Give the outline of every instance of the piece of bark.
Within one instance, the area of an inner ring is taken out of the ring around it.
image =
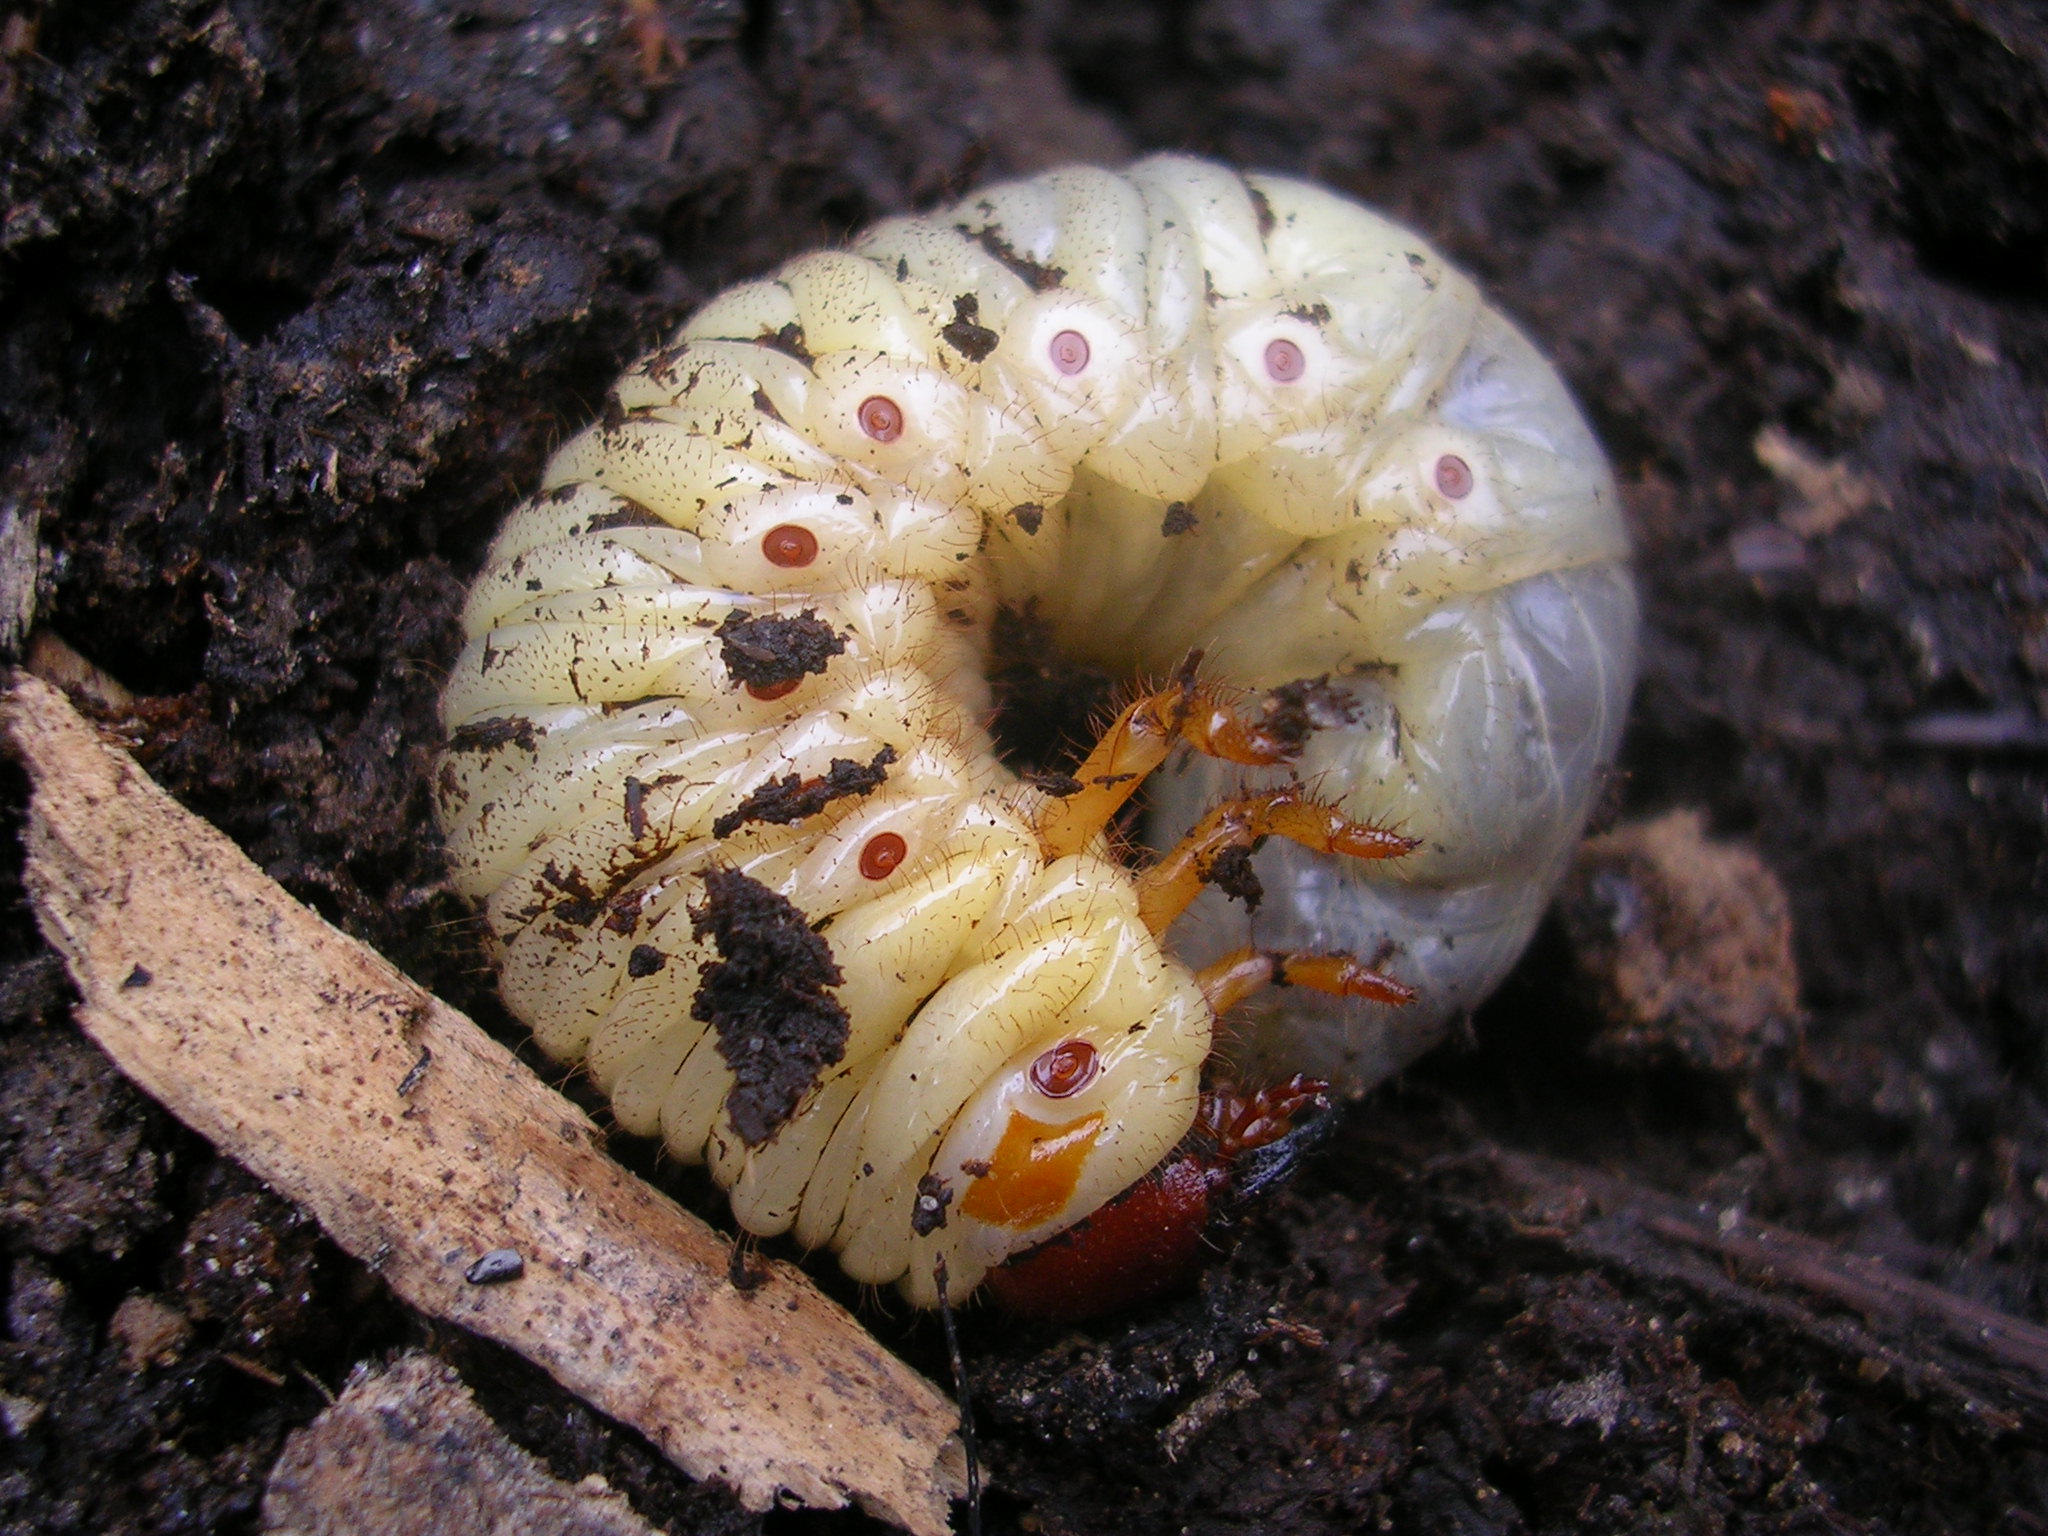
[[[427,1355],[413,1351],[382,1370],[359,1366],[342,1395],[309,1425],[291,1435],[267,1482],[262,1508],[264,1536],[476,1536],[652,1536],[657,1533],[599,1476],[572,1485],[555,1478],[538,1459],[512,1442],[478,1406],[453,1369]]]
[[[729,1485],[749,1508],[764,1509],[785,1493],[815,1507],[841,1507],[849,1497],[893,1524],[937,1536],[965,1482],[952,1404],[788,1265],[768,1265],[766,1282],[743,1293],[728,1282],[728,1243],[605,1156],[590,1120],[468,1020],[290,898],[217,831],[181,809],[126,757],[107,748],[55,689],[17,672],[6,699],[5,727],[33,782],[25,882],[45,935],[66,961],[81,995],[77,1021],[128,1075],[196,1130],[316,1216],[339,1246],[370,1265],[410,1304],[514,1348],[605,1413],[642,1431],[688,1474]],[[502,1248],[523,1258],[522,1275],[498,1284],[472,1284],[464,1272]]]

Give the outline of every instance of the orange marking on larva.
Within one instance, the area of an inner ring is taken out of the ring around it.
[[[864,399],[857,409],[857,419],[862,431],[870,438],[881,443],[891,443],[901,436],[904,426],[904,415],[900,405],[887,397],[877,395]]]
[[[1470,494],[1474,486],[1475,477],[1467,461],[1458,455],[1446,454],[1438,458],[1434,467],[1435,482],[1440,492],[1450,499],[1459,500]]]
[[[769,563],[782,568],[801,568],[809,566],[817,557],[819,546],[816,535],[809,529],[797,524],[780,524],[764,533],[761,542],[762,553]]]
[[[961,1212],[981,1222],[1016,1229],[1030,1228],[1058,1214],[1072,1200],[1084,1165],[1106,1122],[1100,1112],[1054,1126],[1013,1112],[985,1175],[975,1180],[960,1205]]]
[[[899,867],[907,855],[907,843],[901,835],[893,832],[883,832],[869,839],[862,849],[858,866],[863,877],[871,881],[882,880]]]
[[[1299,344],[1281,337],[1269,342],[1264,352],[1264,364],[1270,378],[1277,383],[1290,383],[1300,379],[1305,371],[1306,361]]]
[[[771,684],[745,683],[745,691],[755,699],[765,702],[771,702],[785,697],[795,691],[801,684],[801,677]]]

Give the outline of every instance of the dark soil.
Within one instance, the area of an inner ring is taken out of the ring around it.
[[[1638,538],[1649,622],[1645,673],[1613,809],[1630,818],[1687,806],[1756,850],[1789,894],[1804,1016],[1792,1047],[1723,1057],[1610,1050],[1562,929],[1548,932],[1469,1037],[1354,1111],[1333,1152],[1243,1224],[1236,1252],[1183,1299],[1074,1331],[966,1320],[997,1531],[1870,1532],[2048,1530],[2048,1388],[1996,1320],[2048,1316],[2048,20],[2023,0],[1419,3],[814,0],[6,0],[0,26],[0,515],[41,525],[41,622],[143,697],[123,724],[150,769],[295,892],[505,1035],[465,912],[444,886],[424,792],[460,596],[495,522],[628,359],[721,285],[992,176],[1168,146],[1318,178],[1408,219],[1481,279],[1559,360],[1615,456]],[[65,988],[17,898],[0,919],[0,1531],[247,1531],[278,1446],[358,1360],[423,1337],[457,1362],[504,1425],[567,1476],[599,1469],[673,1531],[866,1530],[854,1514],[745,1516],[491,1347],[429,1329],[294,1214],[131,1090],[69,1026]],[[1757,1274],[1714,1243],[1756,1218],[1939,1288],[1902,1313]],[[943,1373],[935,1329],[870,1306],[882,1338]],[[1704,1209],[1704,1263],[1655,1247]],[[190,1324],[138,1343],[139,1293]],[[1934,1317],[1989,1319],[1965,1348]]]

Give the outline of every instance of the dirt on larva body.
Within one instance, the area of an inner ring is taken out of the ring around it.
[[[1630,929],[1640,884],[1600,867],[1465,1038],[1353,1111],[1333,1150],[1245,1217],[1197,1292],[1075,1330],[964,1320],[997,1531],[1910,1532],[2048,1528],[2048,1007],[2048,22],[2016,0],[1918,4],[1064,4],[697,0],[151,0],[127,6],[9,0],[0,15],[0,530],[40,531],[39,620],[140,696],[112,720],[153,773],[306,901],[505,1034],[468,916],[443,883],[426,792],[460,599],[495,523],[626,361],[730,281],[997,176],[1166,148],[1319,179],[1413,223],[1556,357],[1614,456],[1638,542],[1648,624],[1644,677],[1608,820],[1697,811],[1702,837],[1768,870],[1766,937],[1788,912],[1797,1007],[1736,1034],[1703,985],[1657,1016],[1615,1017],[1649,990],[1585,971],[1654,942],[1687,978],[1683,899]],[[128,1088],[66,1022],[68,995],[18,898],[0,910],[1,1531],[249,1531],[279,1448],[360,1360],[412,1343],[451,1359],[501,1426],[570,1481],[594,1470],[671,1531],[864,1530],[858,1514],[743,1513],[494,1348],[420,1323],[309,1225]],[[882,1340],[943,1378],[937,1328],[870,1305]],[[718,1203],[640,1146],[619,1151],[710,1213]]]

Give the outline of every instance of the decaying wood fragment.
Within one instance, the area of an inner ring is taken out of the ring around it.
[[[268,1480],[263,1505],[264,1536],[476,1536],[656,1536],[656,1531],[598,1476],[572,1485],[555,1478],[539,1460],[512,1442],[479,1407],[449,1366],[414,1352],[379,1370],[360,1366],[339,1400],[290,1438]]]
[[[1716,1212],[1595,1170],[1504,1148],[1480,1148],[1464,1161],[1487,1168],[1504,1182],[1511,1204],[1519,1204],[1524,1236],[1550,1238],[1576,1257],[1653,1287],[1672,1287],[1708,1299],[1727,1316],[1749,1316],[1784,1336],[1804,1338],[1866,1380],[1892,1376],[1909,1395],[1943,1401],[1992,1431],[2048,1435],[2048,1328],[1835,1248],[1826,1242],[1729,1211]]]
[[[729,1284],[726,1241],[602,1155],[590,1121],[466,1019],[292,900],[214,829],[182,810],[127,758],[105,747],[53,688],[17,673],[6,698],[6,731],[33,779],[26,882],[44,933],[66,960],[81,995],[78,1022],[124,1071],[188,1124],[315,1215],[341,1248],[373,1266],[406,1302],[517,1349],[601,1410],[643,1432],[689,1474],[725,1483],[757,1510],[786,1493],[817,1507],[838,1507],[848,1500],[917,1533],[945,1531],[948,1501],[964,1484],[951,1404],[786,1264],[743,1293]],[[509,1248],[523,1260],[519,1278],[479,1285],[464,1276],[484,1255]]]

